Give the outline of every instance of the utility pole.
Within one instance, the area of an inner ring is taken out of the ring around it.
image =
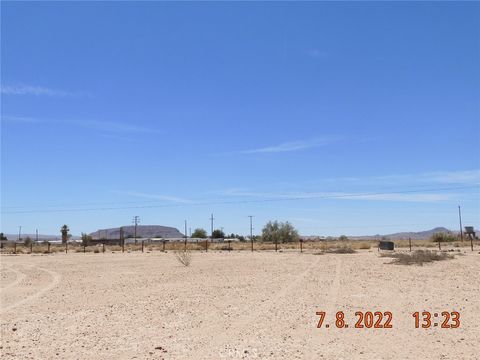
[[[213,243],[213,231],[214,217],[212,212],[210,220],[211,222],[211,237]]]
[[[36,229],[36,243],[38,243],[38,229]]]
[[[189,227],[189,237],[191,237],[192,232],[191,231],[191,227]]]
[[[21,232],[22,226],[19,226],[19,231],[18,242],[20,242],[21,238]]]
[[[134,216],[133,220],[134,226],[134,239],[136,245],[137,243],[137,226],[139,222],[139,216]]]
[[[249,215],[251,216],[247,216],[250,218],[250,232],[251,248],[252,253],[253,251],[253,231],[252,220],[253,216]]]
[[[462,225],[461,212],[461,208],[459,204],[458,209],[459,215],[460,231],[461,240],[463,243],[463,230]]]
[[[185,233],[184,231],[185,237],[185,242],[184,247],[186,251],[187,247],[187,220],[184,221],[185,229]]]
[[[120,227],[119,234],[119,242],[122,247],[122,254],[124,251],[124,232],[123,227]]]

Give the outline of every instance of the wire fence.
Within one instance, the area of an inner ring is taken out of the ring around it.
[[[245,241],[235,241],[213,242],[208,239],[193,242],[171,241],[150,242],[142,240],[137,243],[102,242],[86,245],[77,242],[57,243],[51,243],[47,241],[23,243],[14,241],[2,242],[0,248],[0,254],[31,254],[80,253],[146,253],[185,250],[199,252],[248,252],[259,252],[263,251],[280,252],[326,252],[340,248],[348,248],[354,250],[379,250],[379,240],[301,240],[293,242],[279,243],[257,241],[253,242]],[[479,248],[479,239],[464,239],[464,241],[444,242],[440,247],[438,242],[427,240],[391,240],[397,248],[409,250],[423,248],[437,248],[442,251],[458,250],[468,248],[472,251]]]

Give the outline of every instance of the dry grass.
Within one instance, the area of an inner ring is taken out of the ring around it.
[[[175,252],[174,250],[174,255],[177,261],[181,263],[181,264],[185,266],[189,266],[191,262],[192,256],[191,258],[191,254],[189,250],[176,250]]]
[[[349,254],[356,253],[356,249],[355,251],[351,246],[348,245],[344,245],[337,248],[327,250],[328,253],[341,254]]]
[[[415,250],[414,252],[408,253],[397,253],[381,254],[382,257],[389,257],[394,259],[391,263],[395,264],[408,265],[419,265],[423,266],[424,263],[428,263],[436,261],[449,260],[455,257],[446,253],[439,252],[427,250]]]

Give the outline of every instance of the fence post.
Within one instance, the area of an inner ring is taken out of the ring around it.
[[[33,252],[33,240],[30,244],[30,254],[34,253]]]
[[[14,254],[16,254],[16,250],[17,244],[18,243],[14,242]]]
[[[300,248],[302,254],[303,252],[303,241],[304,240],[300,239]]]
[[[275,249],[276,253],[278,249],[278,244],[276,240],[275,242]]]
[[[473,244],[473,237],[470,233],[469,237],[470,235],[471,245],[471,251],[474,251]]]
[[[228,250],[230,253],[231,249],[231,241],[228,241]]]
[[[411,240],[410,236],[409,238],[409,245],[410,253],[412,251]]]
[[[48,253],[50,253],[50,249],[51,245],[48,241],[48,251],[47,249]]]
[[[439,239],[438,244],[439,250],[441,250],[441,242]]]
[[[166,241],[164,239],[163,241],[163,252],[165,252],[165,245]]]
[[[141,250],[143,254],[144,251],[144,240],[142,240],[142,245]]]
[[[65,253],[68,253],[68,242],[65,242]]]
[[[105,242],[103,242],[102,245],[102,250],[104,254],[105,252]]]
[[[205,251],[208,252],[208,239],[206,239],[205,244]]]

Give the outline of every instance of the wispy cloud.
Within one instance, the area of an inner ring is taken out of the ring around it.
[[[155,194],[147,193],[132,191],[111,191],[117,194],[130,196],[149,199],[154,200],[161,200],[178,203],[187,204],[192,203],[192,201],[188,199],[173,196],[160,194]]]
[[[0,118],[2,122],[14,123],[21,124],[41,124],[43,121],[39,119],[30,117],[7,116],[1,116]]]
[[[470,170],[442,171],[405,174],[392,174],[376,176],[358,177],[342,177],[322,179],[318,181],[314,180],[313,183],[318,182],[347,182],[363,184],[385,184],[394,185],[417,184],[447,184],[470,185],[480,184],[480,169],[474,169]]]
[[[27,85],[23,84],[13,85],[4,85],[2,84],[0,88],[1,94],[10,95],[29,95],[38,96],[61,97],[76,97],[80,96],[87,95],[86,93],[78,92],[71,92],[63,90],[49,88],[41,86]]]
[[[328,53],[319,49],[315,48],[311,48],[313,49],[308,50],[307,54],[311,57],[315,59],[326,59],[328,55]]]
[[[277,145],[270,146],[259,148],[240,151],[239,153],[244,154],[270,153],[276,153],[289,152],[303,150],[332,144],[338,142],[342,138],[337,136],[325,136],[327,137],[322,137],[311,139],[302,140],[282,143]]]
[[[387,201],[402,202],[436,202],[453,200],[458,198],[458,194],[451,193],[419,192],[391,192],[379,193],[357,192],[270,192],[256,192],[238,189],[229,189],[221,193],[226,196],[253,198],[258,198],[272,200],[326,199],[351,200]]]
[[[29,117],[5,116],[1,117],[2,122],[6,122],[20,124],[24,124],[65,125],[81,127],[110,133],[159,133],[159,131],[157,130],[135,125],[125,123],[109,121],[89,120],[74,120],[68,119],[64,120],[52,119],[45,119]]]

